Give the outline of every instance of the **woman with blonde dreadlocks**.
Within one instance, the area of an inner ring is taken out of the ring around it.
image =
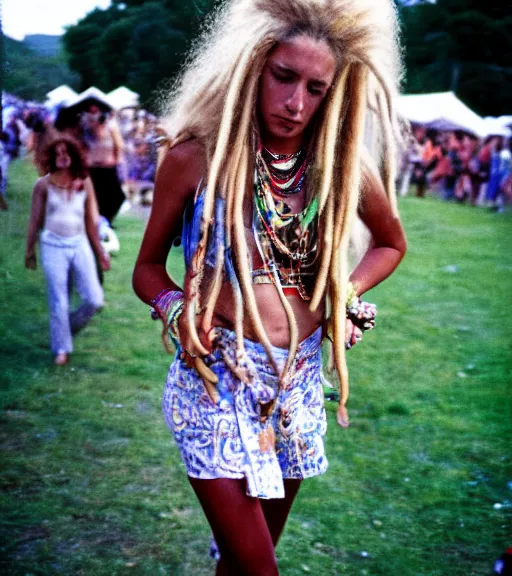
[[[216,574],[277,575],[275,548],[302,479],[324,473],[327,467],[322,438],[326,430],[321,367],[321,346],[324,336],[332,343],[332,357],[341,385],[338,424],[347,428],[348,377],[344,354],[374,322],[375,308],[358,297],[390,275],[403,257],[407,246],[397,211],[394,184],[396,118],[394,108],[400,67],[393,0],[231,0],[216,14],[171,97],[165,155],[158,174],[152,211],[134,273],[134,289],[142,300],[152,305],[152,317],[163,319],[165,332],[177,347],[164,392],[163,410],[186,465],[189,480],[207,516],[220,551]],[[373,240],[359,264],[349,274],[348,253],[350,235],[357,214],[369,230]],[[181,234],[187,271],[183,290],[167,274],[165,264],[173,239]],[[364,147],[364,134],[378,131],[383,143],[379,170]]]

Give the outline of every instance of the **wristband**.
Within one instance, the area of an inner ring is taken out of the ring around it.
[[[151,317],[155,320],[160,319],[166,322],[170,308],[172,307],[174,303],[183,299],[183,293],[180,291],[176,291],[169,289],[163,289],[151,302],[152,309],[150,309]]]
[[[183,311],[184,305],[184,301],[181,297],[180,300],[175,301],[169,309],[167,319],[167,329],[169,338],[172,342],[177,349],[180,343],[179,338],[179,332],[178,325],[179,319]]]
[[[177,349],[179,343],[178,321],[184,307],[183,293],[180,291],[175,291],[168,289],[163,289],[151,302],[152,306],[150,313],[153,320],[161,319],[164,324],[164,330],[163,337],[165,345],[166,335]]]
[[[352,282],[349,282],[348,285],[346,305],[346,316],[355,326],[364,331],[375,328],[375,319],[377,311],[377,305],[362,301],[358,296],[357,292]]]
[[[357,327],[364,331],[375,328],[375,319],[377,311],[377,306],[374,304],[365,302],[356,296],[352,300],[347,306],[346,313],[347,318]]]

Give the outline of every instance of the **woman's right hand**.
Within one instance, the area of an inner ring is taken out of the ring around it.
[[[37,260],[36,256],[35,251],[31,250],[33,251],[27,251],[25,255],[25,267],[30,270],[35,270],[37,267]]]
[[[100,267],[102,271],[109,271],[111,267],[111,261],[110,256],[106,251],[102,251],[99,256],[99,261]]]
[[[195,363],[195,357],[203,355],[201,350],[196,347],[190,334],[190,325],[187,316],[187,305],[185,304],[183,311],[178,320],[178,326],[179,340],[182,348],[185,354],[185,360],[189,366],[194,367]],[[200,343],[202,344],[205,349],[211,352],[212,348],[212,343],[214,336],[214,330],[212,329],[209,334],[203,329],[202,322],[202,316],[198,315],[196,318],[196,328]]]
[[[216,386],[218,382],[218,376],[206,365],[201,357],[204,351],[197,349],[190,335],[190,326],[186,314],[186,306],[178,321],[178,334],[183,353],[181,357],[184,362],[192,369],[196,370],[203,381],[205,388],[213,403],[217,405],[220,401],[220,396]],[[199,340],[203,347],[210,352],[212,351],[212,343],[215,336],[215,331],[212,327],[207,334],[202,325],[202,315],[195,318]]]

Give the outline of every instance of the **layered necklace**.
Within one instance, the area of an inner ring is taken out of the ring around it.
[[[255,209],[254,230],[258,248],[264,264],[265,271],[273,283],[283,284],[297,289],[301,297],[306,301],[310,298],[303,282],[306,274],[314,279],[314,272],[304,270],[313,264],[317,257],[318,203],[316,197],[302,212],[294,214],[282,198],[302,191],[305,184],[309,162],[307,153],[303,150],[291,155],[278,155],[270,152],[260,144],[256,153],[255,186]]]
[[[262,167],[265,168],[268,178],[268,183],[275,194],[283,196],[288,196],[298,194],[302,189],[304,184],[307,168],[307,155],[303,149],[293,154],[276,154],[271,152],[263,146],[260,146],[259,155],[262,161]]]

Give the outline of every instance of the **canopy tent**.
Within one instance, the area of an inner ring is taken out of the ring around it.
[[[499,118],[489,117],[485,117],[484,121],[486,128],[486,136],[497,136],[510,137],[512,134],[512,130],[508,127],[506,122]]]
[[[503,125],[507,127],[512,127],[512,115],[505,115],[497,118],[498,121]]]
[[[139,106],[139,94],[131,90],[125,86],[121,86],[107,94],[108,99],[114,108],[114,109],[119,110],[124,108],[135,107]]]
[[[65,106],[70,102],[74,100],[79,95],[67,85],[62,85],[47,93],[46,96],[47,99],[46,104],[50,106],[55,106],[61,104]]]
[[[94,105],[104,112],[111,112],[113,108],[107,95],[99,89],[93,86],[78,95],[68,103],[67,108],[71,108],[83,111],[87,109],[90,105]]]
[[[95,87],[91,87],[79,94],[64,107],[59,110],[55,123],[55,127],[60,130],[76,125],[79,121],[81,113],[87,111],[92,104],[97,107],[103,112],[111,112],[113,108],[108,99],[107,95]]]
[[[471,133],[478,137],[488,136],[486,122],[455,96],[453,92],[436,93],[412,95],[401,95],[399,101],[399,110],[410,122],[420,124],[430,128],[441,130],[461,130]]]

